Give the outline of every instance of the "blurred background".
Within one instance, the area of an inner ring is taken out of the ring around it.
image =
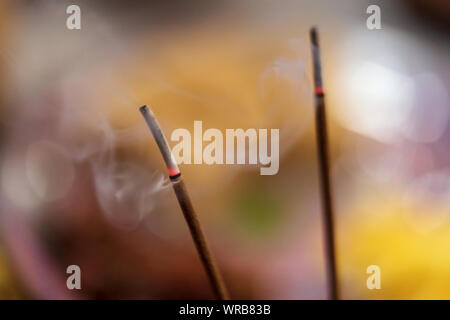
[[[280,170],[276,176],[261,176],[256,166],[218,165],[181,165],[192,199],[233,299],[326,299],[326,289],[314,127],[310,51],[308,33],[311,24],[319,27],[330,134],[333,185],[337,228],[338,271],[343,299],[450,299],[450,126],[449,2],[444,0],[346,1],[161,1],[97,1],[1,0],[0,11],[0,299],[209,299],[213,296],[165,172],[162,158],[137,109],[144,104],[151,105],[167,136],[177,127],[193,131],[193,120],[203,120],[203,128],[280,128]],[[66,267],[73,264],[81,267],[82,291],[66,289]],[[81,30],[66,29],[66,7],[72,3],[81,7]],[[381,290],[366,289],[366,267],[377,264],[381,270]],[[382,30],[368,30],[366,8],[371,4],[380,5]]]

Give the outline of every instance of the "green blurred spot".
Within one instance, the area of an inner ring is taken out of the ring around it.
[[[238,224],[248,232],[258,236],[267,236],[267,235],[275,232],[278,228],[284,217],[281,202],[278,198],[266,191],[264,187],[253,185],[242,190],[236,195],[233,207]]]

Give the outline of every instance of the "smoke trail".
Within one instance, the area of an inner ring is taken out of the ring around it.
[[[312,116],[312,88],[307,75],[307,67],[308,47],[306,42],[302,39],[298,39],[294,38],[289,40],[285,51],[283,55],[275,57],[262,72],[260,83],[260,94],[263,106],[267,109],[263,120],[264,126],[268,127],[276,125],[280,128],[280,141],[282,141],[280,152],[280,156],[290,150],[291,148],[305,132],[308,123]]]

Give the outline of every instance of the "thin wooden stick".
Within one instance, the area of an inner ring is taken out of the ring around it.
[[[317,148],[319,164],[319,172],[321,191],[321,196],[325,237],[325,244],[326,264],[329,299],[338,300],[338,285],[336,261],[336,254],[334,230],[334,222],[333,205],[331,187],[331,180],[328,150],[328,139],[326,119],[326,113],[322,80],[320,54],[318,36],[316,28],[311,28],[310,33],[310,37],[312,49],[314,81],[315,99],[315,114],[316,130]]]
[[[228,300],[229,296],[224,282],[211,253],[197,215],[194,209],[181,175],[181,173],[168,145],[167,141],[151,109],[147,106],[142,106],[140,110],[150,129],[163,157],[167,167],[170,179],[178,201],[188,226],[195,245],[213,290],[217,298],[221,300]]]

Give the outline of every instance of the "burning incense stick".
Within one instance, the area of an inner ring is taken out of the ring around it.
[[[189,228],[197,250],[214,292],[219,299],[224,300],[229,299],[228,294],[220,273],[217,267],[207,244],[205,236],[201,228],[198,217],[193,207],[185,185],[182,179],[180,170],[171,152],[167,141],[153,113],[150,108],[146,106],[142,106],[140,110],[151,131],[154,138],[159,148],[167,167],[169,176],[171,180],[173,188],[184,216]]]
[[[327,278],[329,291],[329,297],[334,300],[338,298],[338,290],[336,266],[336,259],[334,235],[334,220],[330,176],[330,170],[328,156],[328,139],[326,121],[326,114],[323,88],[322,83],[321,65],[318,38],[317,28],[311,28],[310,33],[310,37],[312,49],[314,81],[315,99],[315,113],[316,129],[317,145],[319,165],[319,171],[321,190],[321,196],[325,234],[325,241]]]

